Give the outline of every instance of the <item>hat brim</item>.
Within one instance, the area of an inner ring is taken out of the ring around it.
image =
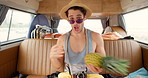
[[[86,9],[87,13],[86,11],[86,18],[89,18],[91,16],[92,12],[90,8],[89,8],[85,5],[81,3],[76,3],[72,4],[69,4],[63,7],[60,12],[60,17],[64,19],[68,19],[68,17],[67,17],[65,12],[71,7],[74,6],[84,7],[82,8]]]

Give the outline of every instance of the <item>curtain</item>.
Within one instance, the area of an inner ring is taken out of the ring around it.
[[[126,32],[126,27],[125,20],[122,14],[120,14],[116,17],[118,17],[118,25],[121,26]]]
[[[109,17],[103,17],[105,18],[101,18],[101,22],[103,27],[103,32],[102,32],[103,34],[105,29],[108,25],[109,27]]]
[[[0,4],[0,25],[1,25],[5,18],[9,8],[10,7]]]

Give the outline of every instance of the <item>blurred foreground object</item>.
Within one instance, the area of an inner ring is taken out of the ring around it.
[[[98,53],[90,53],[86,55],[85,58],[85,63],[87,64],[91,64],[95,66],[96,67],[102,67],[102,68],[107,70],[108,71],[121,74],[126,75],[127,75],[128,71],[129,64],[130,64],[127,60],[117,59],[113,57],[109,56],[104,57],[102,56]]]
[[[87,78],[104,78],[102,75],[96,74],[87,74]]]
[[[70,72],[61,72],[58,76],[58,78],[72,78],[70,74],[68,73]],[[104,78],[102,75],[96,74],[87,74],[87,78]],[[76,78],[78,77],[73,77]],[[80,76],[80,78],[81,78],[81,77]]]
[[[71,74],[70,76],[69,72],[61,72],[58,76],[58,78],[71,78]]]

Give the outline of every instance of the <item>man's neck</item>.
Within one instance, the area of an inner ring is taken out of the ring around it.
[[[73,31],[71,31],[71,36],[73,36],[80,37],[85,35],[85,33],[86,29],[84,27],[83,30],[81,32],[77,33]]]

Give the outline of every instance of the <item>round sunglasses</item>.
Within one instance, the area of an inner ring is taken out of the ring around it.
[[[83,22],[83,19],[77,19],[76,21],[72,20],[69,20],[70,25],[71,24],[74,24],[75,22],[79,24]]]

